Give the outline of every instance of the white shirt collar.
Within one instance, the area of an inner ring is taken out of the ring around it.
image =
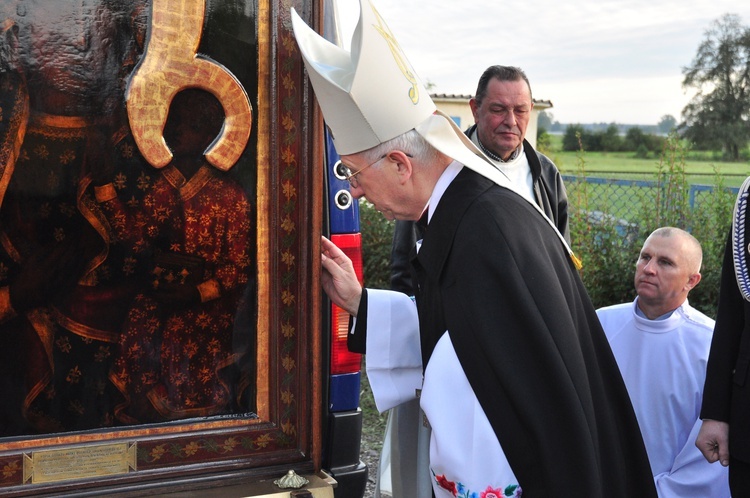
[[[633,305],[634,322],[637,328],[646,331],[659,333],[660,332],[668,332],[674,329],[674,327],[680,323],[684,314],[684,309],[688,303],[687,300],[680,306],[674,310],[652,320],[648,319],[638,306],[638,297],[636,296]]]
[[[448,187],[464,167],[460,162],[453,161],[444,171],[438,180],[432,192],[428,205],[428,216],[427,221],[429,222],[440,200]]]

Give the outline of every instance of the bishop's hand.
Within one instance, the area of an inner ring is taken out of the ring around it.
[[[325,237],[321,237],[321,260],[322,264],[321,281],[324,290],[333,302],[353,316],[356,316],[362,293],[362,287],[354,270],[353,262],[335,244]]]

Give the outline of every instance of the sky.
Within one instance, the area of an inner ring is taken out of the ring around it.
[[[560,123],[584,123],[657,124],[663,115],[672,115],[680,122],[682,110],[693,95],[693,91],[682,89],[683,68],[690,65],[711,24],[727,13],[739,15],[743,26],[750,26],[750,0],[501,0],[371,0],[385,20],[423,83],[433,83],[432,93],[473,95],[479,77],[486,67],[495,64],[521,66],[530,80],[534,99],[550,101],[554,106],[547,111]],[[359,2],[355,0],[336,0],[346,48],[359,17]]]

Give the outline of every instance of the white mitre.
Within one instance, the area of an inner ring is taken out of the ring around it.
[[[341,155],[354,154],[371,148],[415,128],[429,143],[448,156],[466,165],[495,169],[449,117],[439,112],[383,19],[368,0],[360,0],[360,18],[352,38],[351,53],[326,40],[306,25],[292,8],[292,22],[295,35],[317,98],[337,151]]]
[[[516,187],[471,141],[457,126],[452,119],[438,110],[385,22],[369,0],[360,0],[360,19],[353,34],[350,52],[328,41],[306,25],[292,7],[291,13],[293,30],[317,99],[332,137],[335,148],[340,155],[353,154],[367,150],[414,129],[429,143],[442,153],[500,185],[517,193]],[[530,202],[553,227],[557,229],[535,202]],[[570,251],[563,237],[558,232],[558,236]]]

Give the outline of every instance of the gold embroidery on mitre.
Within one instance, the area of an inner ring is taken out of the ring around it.
[[[400,46],[390,30],[381,16],[371,3],[370,6],[378,21],[378,25],[374,27],[383,37],[387,43],[397,65],[411,85],[408,93],[411,100],[415,106],[419,101],[419,94],[418,83],[416,77],[412,71],[408,62]]]

